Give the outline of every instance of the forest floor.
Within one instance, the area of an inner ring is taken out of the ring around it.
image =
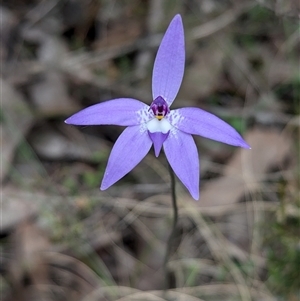
[[[133,300],[244,301],[300,300],[300,198],[299,194],[300,88],[299,63],[300,43],[299,26],[300,4],[293,0],[282,1],[152,0],[113,1],[103,0],[13,0],[4,0],[1,5],[0,57],[1,61],[1,110],[0,115],[1,137],[1,253],[0,284],[1,301],[129,301]],[[128,97],[151,103],[151,78],[154,59],[163,34],[173,16],[181,13],[184,25],[186,44],[186,64],[184,80],[173,107],[195,106],[215,114],[233,126],[251,146],[251,150],[240,149],[199,137],[194,137],[199,151],[201,167],[200,200],[194,201],[178,179],[176,185],[179,213],[178,229],[168,264],[168,292],[163,291],[164,278],[163,263],[167,241],[172,225],[172,206],[167,162],[163,154],[156,158],[152,149],[141,163],[126,176],[106,191],[99,191],[110,150],[124,128],[113,126],[71,126],[64,123],[65,119],[82,108],[113,98]]]

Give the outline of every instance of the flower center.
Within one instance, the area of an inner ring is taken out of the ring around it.
[[[169,132],[172,127],[168,120],[166,119],[159,120],[159,119],[154,118],[147,123],[147,128],[150,133],[154,133],[159,132],[165,134]]]
[[[151,103],[149,111],[151,109],[156,118],[159,120],[163,119],[164,116],[170,112],[168,105],[164,99],[160,96],[159,96]]]

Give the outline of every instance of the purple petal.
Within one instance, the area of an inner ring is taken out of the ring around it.
[[[160,96],[163,97],[170,107],[177,94],[181,84],[184,72],[185,57],[184,34],[182,20],[180,15],[176,15],[171,22],[163,38],[157,53],[154,65],[152,80],[152,84],[153,100]]]
[[[194,199],[197,200],[199,199],[199,175],[200,173],[198,152],[194,141],[192,136],[190,135],[175,129],[170,132],[169,136],[166,140],[163,145],[166,156],[172,168],[177,176],[180,180],[187,188]]]
[[[149,106],[140,101],[134,99],[128,98],[120,98],[93,105],[78,112],[73,115],[64,121],[68,124],[81,125],[110,125],[131,126],[139,124],[148,121],[150,117]]]
[[[249,149],[250,147],[243,139],[239,133],[231,126],[216,116],[203,110],[196,108],[188,107],[190,108],[183,108],[171,111],[166,117],[172,125],[180,130],[189,134],[193,134],[198,135],[234,146],[238,146]]]
[[[160,153],[162,146],[164,142],[167,138],[169,134],[169,132],[168,132],[165,134],[161,132],[157,132],[151,133],[149,130],[148,132],[149,136],[152,141],[154,146],[155,156],[158,157]]]
[[[110,155],[100,190],[104,190],[108,188],[116,182],[123,177],[135,167],[146,155],[149,151],[152,145],[152,141],[149,137],[146,127],[142,126],[135,126],[126,128],[119,137],[115,143]]]

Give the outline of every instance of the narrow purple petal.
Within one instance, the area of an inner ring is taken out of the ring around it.
[[[138,100],[133,99],[129,98],[120,98],[93,105],[78,112],[73,115],[64,121],[68,124],[79,125],[110,125],[131,126],[139,124],[148,121],[150,117],[149,106]]]
[[[163,145],[166,156],[173,170],[182,183],[186,186],[192,196],[195,200],[199,200],[199,177],[200,173],[198,151],[192,136],[175,129],[170,132],[169,136],[166,140]]]
[[[216,116],[210,113],[200,109],[196,108],[189,107],[187,108],[183,108],[171,111],[166,117],[172,125],[180,130],[189,134],[193,134],[198,135],[234,146],[238,146],[249,149],[250,147],[243,139],[239,133],[231,126]]]
[[[184,71],[185,57],[184,34],[182,20],[180,15],[176,15],[171,22],[163,38],[157,53],[154,65],[152,80],[152,86],[153,100],[160,96],[163,97],[168,104],[170,106],[174,100],[179,90],[183,77]]]
[[[155,156],[158,157],[160,153],[162,146],[164,142],[167,138],[169,134],[169,132],[168,132],[165,134],[161,132],[157,132],[151,133],[149,130],[148,132],[149,136],[152,141],[154,146]]]
[[[152,142],[148,134],[146,127],[141,125],[126,128],[119,137],[114,145],[109,158],[103,180],[100,189],[104,190],[108,188],[116,182],[123,177],[135,167],[146,155],[149,151],[152,145]]]

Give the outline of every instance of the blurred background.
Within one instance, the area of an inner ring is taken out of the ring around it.
[[[1,62],[1,240],[1,301],[123,301],[140,300],[243,301],[300,300],[300,265],[299,128],[300,90],[299,59],[300,47],[299,20],[300,6],[298,0],[130,0],[3,0],[1,6],[0,58]],[[163,153],[157,160],[152,150],[136,168],[106,192],[99,189],[110,150],[124,128],[113,126],[74,127],[63,124],[66,118],[84,107],[117,97],[133,97],[150,104],[152,66],[162,35],[176,13],[182,14],[186,38],[186,68],[182,87],[173,107],[196,106],[216,114],[237,129],[253,149],[243,150],[195,136],[201,160],[200,202],[193,201],[183,186],[177,181],[179,216],[178,232],[173,246],[170,260],[168,281],[170,290],[167,296],[162,294],[164,276],[162,266],[167,240],[171,230],[172,214],[168,168]]]

